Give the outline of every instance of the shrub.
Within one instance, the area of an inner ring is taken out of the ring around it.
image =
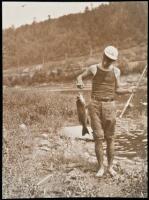
[[[127,60],[124,58],[120,58],[119,63],[118,61],[118,66],[121,71],[121,75],[127,75],[129,72],[129,66]]]

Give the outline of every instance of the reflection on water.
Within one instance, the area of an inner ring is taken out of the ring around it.
[[[147,157],[147,136],[146,131],[141,130],[137,131],[131,129],[127,130],[121,129],[121,125],[117,124],[115,134],[116,134],[115,141],[115,156],[116,160],[124,160],[130,163],[142,163],[142,161],[146,161]],[[73,126],[69,126],[63,127],[62,132],[63,135],[69,138],[73,141],[72,144],[72,148],[74,152],[75,150],[79,156],[79,154],[85,156],[85,153],[88,153],[88,157],[92,158],[95,157],[95,151],[93,141],[94,141],[91,127],[88,127],[90,132],[90,135],[86,134],[85,136],[82,136],[82,126],[80,125],[77,125]],[[106,148],[107,146],[105,141],[103,144],[104,153],[106,154]],[[84,143],[81,142],[83,141]]]
[[[143,158],[141,159],[146,159],[147,155],[146,156],[147,150],[147,135],[143,131],[138,134],[134,134],[128,135],[129,134],[122,135],[124,134],[118,135],[116,137],[115,143],[115,147],[117,154],[117,156],[124,157],[128,157],[126,158],[132,159],[136,157]]]

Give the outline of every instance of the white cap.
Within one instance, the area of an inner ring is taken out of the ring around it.
[[[104,51],[105,55],[109,58],[113,60],[117,60],[118,58],[118,52],[117,48],[116,48],[112,46],[109,46],[105,48]]]

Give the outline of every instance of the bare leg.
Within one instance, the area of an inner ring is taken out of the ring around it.
[[[101,108],[101,104],[97,103],[99,102],[93,101],[92,101],[89,107],[89,112],[91,120],[91,125],[93,132],[93,134],[95,142],[95,151],[99,166],[99,169],[96,175],[98,177],[102,177],[104,173],[103,158],[103,146],[102,142],[103,144],[104,134],[103,129],[100,117]]]
[[[103,143],[102,145],[103,141],[101,140],[95,140],[95,151],[99,166],[99,169],[96,175],[98,177],[102,177],[104,173],[103,157]]]
[[[109,173],[113,176],[117,174],[116,173],[113,168],[113,164],[114,154],[114,139],[107,139],[107,155],[108,165],[108,169]]]

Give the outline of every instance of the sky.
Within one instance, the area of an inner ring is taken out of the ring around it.
[[[19,27],[19,26],[32,23],[34,18],[37,22],[39,22],[48,19],[48,15],[50,15],[52,19],[53,18],[58,18],[58,17],[72,13],[84,12],[85,7],[87,6],[91,9],[91,3],[93,8],[98,6],[102,3],[105,3],[103,2],[14,2],[4,2],[3,0],[2,5],[2,28],[4,29],[13,26],[14,24],[15,28]]]

